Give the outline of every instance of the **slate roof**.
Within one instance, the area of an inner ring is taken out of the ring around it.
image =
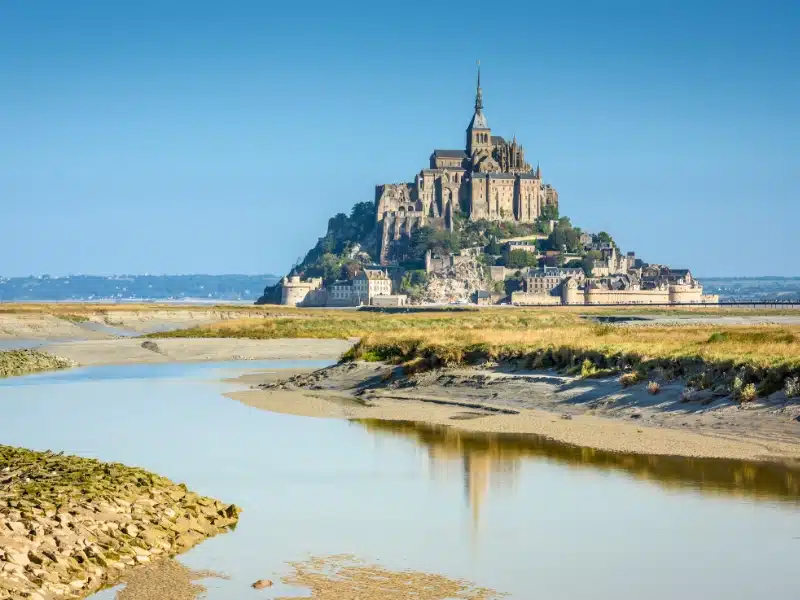
[[[515,179],[516,175],[512,173],[488,173],[489,177],[493,179]]]
[[[476,110],[469,125],[469,129],[489,129],[488,123],[485,116],[480,108],[479,110]]]
[[[463,150],[436,149],[433,153],[435,157],[449,158],[453,158],[466,159],[468,154]]]

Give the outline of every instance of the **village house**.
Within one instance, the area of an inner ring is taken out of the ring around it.
[[[384,270],[378,269],[365,269],[352,280],[352,293],[358,304],[371,304],[372,297],[379,296],[387,296],[392,294],[392,282],[388,275]]]
[[[548,267],[546,266],[541,269],[534,269],[530,270],[525,278],[525,290],[530,294],[552,294],[557,292],[563,281],[569,277],[574,277],[577,281],[582,282],[585,277],[583,270],[580,268],[570,268]]]
[[[509,252],[516,250],[522,250],[528,252],[535,253],[539,252],[538,251],[537,245],[535,240],[514,240],[506,243],[506,247]]]
[[[353,281],[348,280],[338,280],[329,286],[328,291],[328,305],[333,306],[350,306],[354,305]]]

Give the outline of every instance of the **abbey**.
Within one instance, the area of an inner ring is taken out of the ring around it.
[[[525,151],[515,138],[510,142],[502,137],[493,135],[484,112],[479,67],[474,112],[466,132],[465,149],[437,149],[431,154],[429,168],[422,169],[411,183],[387,184],[376,186],[376,214],[378,222],[378,246],[381,263],[389,261],[392,242],[409,235],[418,227],[425,226],[453,230],[454,212],[459,211],[473,220],[481,219],[526,222],[533,222],[543,214],[546,206],[558,207],[558,195],[556,189],[543,182],[540,168],[533,169],[525,159]]]

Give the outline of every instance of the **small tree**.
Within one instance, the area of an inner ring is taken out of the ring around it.
[[[501,248],[499,243],[496,237],[492,236],[485,250],[487,254],[494,255],[499,255],[501,252]]]
[[[557,220],[559,217],[559,213],[557,205],[545,205],[542,210],[541,217],[544,220]]]
[[[534,266],[538,264],[535,254],[521,249],[514,249],[516,250],[511,250],[506,254],[504,263],[507,268],[522,268]]]
[[[586,255],[581,261],[570,261],[573,262],[577,262],[580,267],[584,272],[587,276],[591,276],[595,265],[594,263],[594,259]]]
[[[606,231],[602,231],[594,236],[594,241],[598,243],[604,243],[613,244],[613,240],[611,236]]]

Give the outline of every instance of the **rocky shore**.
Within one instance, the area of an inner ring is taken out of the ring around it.
[[[37,452],[0,445],[0,597],[10,600],[50,600],[56,598],[82,598],[101,588],[115,583],[137,566],[185,551],[207,538],[231,529],[238,522],[239,508],[190,492],[182,485],[141,469],[49,452]]]
[[[36,372],[68,368],[76,365],[74,361],[45,352],[31,349],[19,349],[21,350],[0,351],[0,377],[16,376]]]

